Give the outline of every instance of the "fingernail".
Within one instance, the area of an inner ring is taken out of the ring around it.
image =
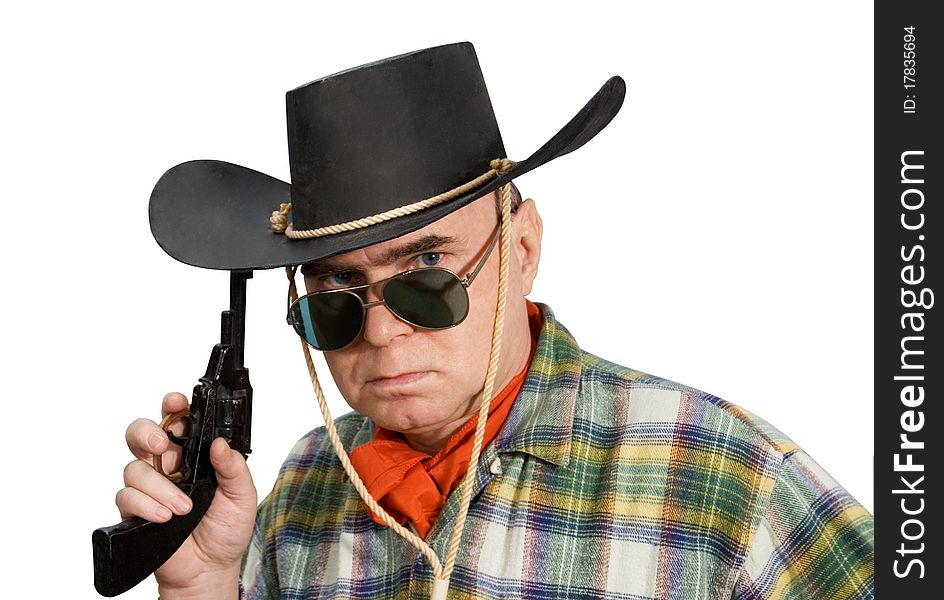
[[[147,439],[148,446],[152,451],[160,447],[159,444],[161,444],[163,437],[155,432],[149,435]]]
[[[191,505],[190,500],[182,497],[175,497],[172,501],[172,505],[178,514],[185,514],[190,511]]]
[[[160,507],[155,508],[155,513],[158,518],[164,520],[171,518],[172,514],[170,510],[163,506],[158,506]]]

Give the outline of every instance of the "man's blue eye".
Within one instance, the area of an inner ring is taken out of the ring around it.
[[[344,272],[340,273],[337,273],[331,276],[331,283],[335,285],[344,286],[350,284],[353,278],[352,274],[348,272]]]
[[[438,264],[442,261],[442,253],[425,253],[420,256],[420,262],[425,266],[434,266]]]

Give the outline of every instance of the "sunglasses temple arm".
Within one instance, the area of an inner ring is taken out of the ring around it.
[[[496,244],[500,236],[500,226],[494,233],[486,250],[481,259],[474,269],[461,280],[463,287],[469,287],[486,263]]]

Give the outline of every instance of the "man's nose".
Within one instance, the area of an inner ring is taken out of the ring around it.
[[[364,340],[371,345],[378,347],[386,346],[398,338],[409,336],[415,331],[412,326],[397,318],[385,304],[372,302],[366,309],[363,333]]]

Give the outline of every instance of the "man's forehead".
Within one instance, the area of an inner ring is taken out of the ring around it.
[[[420,253],[438,248],[444,248],[465,245],[478,229],[494,227],[494,223],[487,221],[496,217],[491,203],[474,202],[420,229],[386,241],[310,263],[304,266],[305,271],[333,269],[337,265],[377,265],[388,264],[403,256]],[[492,195],[488,195],[478,200],[484,200]]]
[[[467,238],[461,234],[451,235],[439,230],[423,228],[423,229],[383,242],[307,264],[302,267],[303,273],[311,275],[335,272],[341,269],[362,269],[368,267],[384,266],[396,262],[401,259],[432,251],[449,250],[465,244]]]

